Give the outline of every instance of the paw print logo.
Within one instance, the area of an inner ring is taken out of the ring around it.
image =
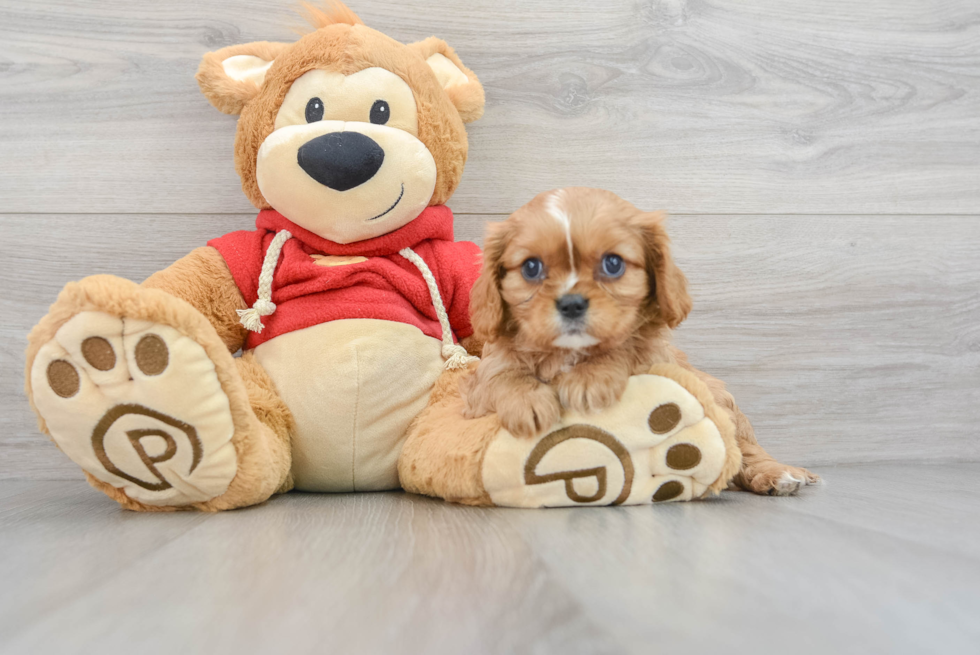
[[[573,455],[576,449],[572,443],[576,440],[586,440],[598,443],[610,451],[622,466],[623,478],[622,488],[611,504],[616,505],[622,504],[629,496],[634,475],[634,467],[628,451],[614,436],[596,427],[585,424],[575,424],[551,433],[539,441],[526,460],[524,472],[525,485],[538,485],[561,480],[564,481],[565,492],[570,501],[581,504],[599,501],[607,495],[608,488],[608,474],[606,465],[587,468],[568,470],[543,474],[537,472],[538,467],[549,453],[553,453],[556,459],[564,459],[563,455]],[[595,479],[596,491],[588,496],[576,490],[575,481],[590,478]]]
[[[138,404],[122,404],[114,407],[105,414],[96,426],[92,436],[92,447],[97,457],[107,471],[149,491],[161,491],[172,488],[172,485],[157,468],[157,464],[170,461],[178,453],[178,443],[171,431],[176,431],[178,438],[188,444],[192,453],[192,459],[187,475],[192,474],[201,461],[203,450],[195,428],[188,424],[151,409]],[[146,423],[150,420],[164,427],[140,428],[123,430],[132,448],[148,471],[154,476],[155,481],[150,482],[125,472],[112,461],[106,449],[106,436],[114,432],[116,424],[133,416]],[[163,449],[157,448],[154,455],[149,454],[144,439],[163,443]]]

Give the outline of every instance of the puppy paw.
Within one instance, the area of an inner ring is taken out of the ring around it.
[[[497,413],[504,427],[515,437],[531,438],[552,427],[560,419],[561,409],[558,398],[554,390],[548,386],[541,384],[529,390],[522,389],[497,400]]]
[[[744,489],[760,495],[785,496],[797,494],[803,487],[819,483],[820,478],[806,469],[782,464],[774,460],[746,465],[736,478],[736,484]]]
[[[630,377],[619,374],[619,371],[600,368],[591,368],[583,371],[574,371],[559,378],[556,385],[560,402],[565,408],[584,413],[593,414],[613,406],[622,397]]]

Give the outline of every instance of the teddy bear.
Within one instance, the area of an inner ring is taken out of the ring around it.
[[[245,194],[259,211],[255,228],[215,238],[141,283],[101,274],[68,284],[28,338],[26,391],[42,430],[81,468],[92,485],[130,510],[225,510],[253,505],[290,490],[345,492],[403,488],[466,503],[529,506],[623,503],[692,498],[722,487],[738,468],[732,426],[697,379],[670,366],[631,382],[629,403],[604,417],[569,417],[537,441],[515,439],[492,417],[461,423],[457,379],[471,370],[480,349],[469,320],[470,290],[480,271],[480,250],[472,243],[454,241],[452,212],[444,205],[458,185],[468,155],[465,124],[482,116],[483,86],[447,43],[435,37],[405,45],[367,26],[348,8],[336,2],[326,10],[309,9],[313,30],[293,43],[258,42],[232,46],[204,55],[196,77],[206,98],[220,111],[238,116],[234,161]],[[680,441],[697,450],[699,463],[676,458]],[[658,432],[650,426],[661,425],[666,405],[671,423]]]

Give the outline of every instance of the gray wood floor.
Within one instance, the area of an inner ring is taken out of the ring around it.
[[[980,496],[976,495],[979,464],[932,465],[872,464],[823,469],[827,485],[797,498],[769,498],[728,491],[712,501],[656,506],[529,511],[464,508],[399,493],[346,495],[290,494],[255,508],[222,514],[139,515],[118,510],[114,503],[77,482],[5,481],[0,491],[0,653],[119,652],[160,653],[544,653],[792,652],[797,653],[975,653],[980,637]]]
[[[499,220],[541,190],[575,184],[610,188],[644,208],[669,210],[677,259],[691,281],[696,309],[675,336],[694,363],[726,380],[773,454],[825,473],[828,484],[787,500],[726,493],[716,501],[673,506],[528,512],[463,508],[400,494],[282,497],[255,509],[218,516],[127,514],[83,483],[78,469],[39,434],[22,392],[24,338],[67,280],[104,272],[141,280],[212,237],[251,226],[254,216],[232,168],[235,121],[208,106],[192,77],[203,52],[247,40],[294,40],[295,3],[282,0],[0,0],[0,579],[0,652],[78,652],[590,652],[976,652],[980,637],[980,495],[980,13],[976,0],[534,0],[347,0],[368,24],[408,43],[435,34],[452,44],[487,87],[487,114],[470,128],[470,158],[462,185],[449,203],[457,215],[457,238],[480,241],[485,221]]]

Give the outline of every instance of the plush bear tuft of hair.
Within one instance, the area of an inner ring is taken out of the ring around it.
[[[336,24],[344,24],[353,25],[364,24],[362,20],[348,7],[343,3],[336,0],[330,0],[321,8],[309,2],[303,2],[302,4],[307,22],[315,29],[319,29]]]

